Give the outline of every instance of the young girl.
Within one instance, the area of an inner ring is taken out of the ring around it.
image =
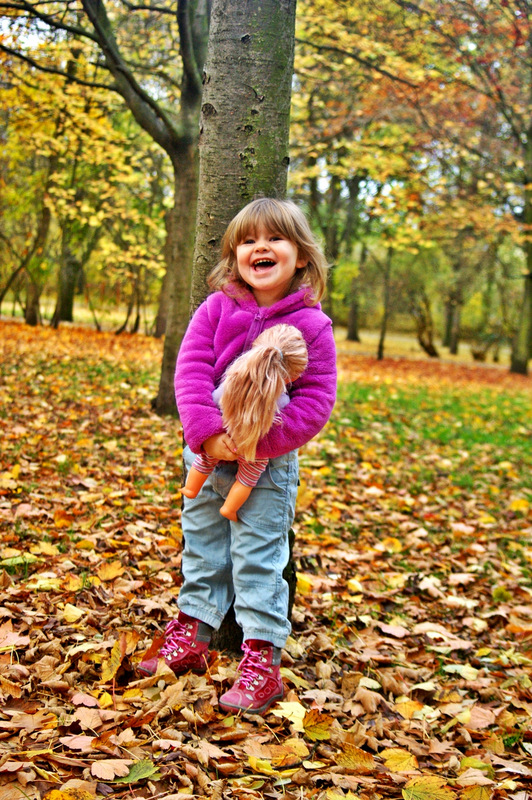
[[[279,668],[282,649],[291,630],[288,614],[288,586],[282,575],[289,558],[288,533],[294,518],[298,479],[297,450],[317,434],[330,417],[336,394],[336,356],[331,322],[318,305],[325,288],[327,264],[303,214],[294,203],[264,197],[245,206],[230,223],[222,242],[222,258],[209,277],[209,286],[213,291],[192,317],[178,356],[175,380],[176,398],[186,444],[184,459],[188,471],[200,451],[220,462],[195,498],[185,498],[182,519],[184,546],[182,561],[183,584],[178,597],[179,615],[166,626],[165,640],[159,654],[176,674],[206,671],[210,637],[213,630],[219,628],[233,600],[236,619],[243,630],[243,656],[234,685],[219,698],[222,710],[263,713],[284,694]],[[237,473],[238,449],[223,424],[222,414],[212,396],[232,362],[251,347],[259,333],[282,322],[293,326],[303,334],[309,355],[306,371],[289,387],[290,401],[280,412],[280,419],[258,443],[255,457],[268,460],[268,464],[234,522],[219,514]],[[157,655],[140,663],[140,671],[151,675],[157,670]]]
[[[221,408],[224,427],[236,445],[238,468],[236,478],[220,511],[222,515],[234,521],[238,519],[237,512],[248,497],[268,463],[268,459],[256,459],[256,450],[259,440],[267,434],[272,425],[281,422],[279,411],[291,401],[285,388],[302,374],[307,365],[308,357],[305,341],[299,330],[290,325],[280,324],[267,329],[261,333],[253,343],[251,349],[239,356],[229,368],[222,382],[213,393],[213,398]],[[196,496],[219,461],[202,451],[196,458],[188,473],[186,483],[181,491],[187,497],[192,498]]]

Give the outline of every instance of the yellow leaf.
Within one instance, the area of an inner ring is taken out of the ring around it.
[[[466,680],[471,681],[476,679],[478,675],[479,670],[475,668],[468,664],[453,664],[451,665],[447,665],[443,667],[443,670],[448,673],[456,673]]]
[[[460,800],[490,800],[492,793],[492,789],[487,786],[469,786],[463,790],[460,796]]]
[[[303,727],[305,735],[312,741],[328,740],[331,734],[330,730],[333,723],[333,717],[321,713],[316,709],[310,709],[305,715],[303,719]]]
[[[347,587],[350,592],[356,593],[360,593],[364,591],[363,587],[360,581],[356,578],[352,578],[347,581]]]
[[[336,763],[340,766],[346,767],[362,773],[371,771],[375,769],[375,762],[373,756],[368,752],[351,744],[346,742],[341,751],[336,757]]]
[[[399,553],[403,550],[403,546],[402,542],[398,539],[394,537],[387,537],[381,542],[386,551],[390,553]]]
[[[297,675],[291,670],[285,667],[281,667],[280,672],[281,676],[289,681],[294,685],[301,688],[310,689],[311,687],[309,683],[303,678]]]
[[[312,592],[313,582],[309,576],[297,573],[297,585],[296,590],[299,594],[306,595],[310,594]]]
[[[120,639],[115,642],[111,651],[110,658],[102,663],[102,683],[109,683],[115,676],[121,664],[125,654],[125,641],[124,637],[120,637]]]
[[[385,766],[393,772],[409,772],[418,768],[418,764],[417,758],[406,750],[399,748],[388,748],[381,752],[380,755],[385,761]]]
[[[95,544],[93,541],[86,539],[82,539],[75,543],[75,547],[79,549],[90,550],[94,550],[95,548]]]
[[[56,528],[69,528],[71,525],[74,518],[63,509],[57,509],[54,513],[54,524]]]
[[[68,623],[75,623],[85,614],[85,610],[79,608],[72,604],[67,603],[63,610],[63,616],[64,620]]]
[[[487,525],[496,523],[497,521],[493,516],[487,513],[483,513],[483,514],[479,516],[478,521],[481,524]]]
[[[143,696],[142,690],[137,688],[129,689],[124,692],[121,698],[125,701],[142,698]]]
[[[57,546],[49,542],[40,542],[39,544],[34,546],[29,549],[32,554],[36,554],[48,556],[54,556],[59,554],[59,550]]]
[[[405,800],[454,800],[454,795],[450,788],[446,786],[445,780],[437,776],[422,776],[411,779],[402,790],[402,795]]]
[[[54,789],[44,795],[43,800],[94,800],[95,795],[83,789],[75,788],[66,788],[68,789],[60,790]]]
[[[306,714],[306,710],[304,706],[298,702],[279,702],[271,712],[274,715],[280,718],[288,719],[294,726],[295,730],[303,731],[303,721]]]
[[[135,651],[137,643],[138,643],[141,637],[140,633],[135,630],[131,630],[126,632],[122,635],[125,637],[125,654],[130,655]]]
[[[98,698],[98,704],[101,709],[109,708],[109,707],[113,706],[114,702],[112,696],[107,692],[103,692]]]
[[[415,713],[421,711],[423,708],[423,704],[417,701],[411,700],[395,703],[394,709],[405,719],[412,719]]]
[[[57,578],[37,577],[26,583],[26,588],[30,590],[44,591],[48,591],[52,592],[61,590],[62,585],[62,579]]]
[[[120,561],[117,560],[112,562],[102,564],[98,570],[97,573],[99,577],[102,581],[111,581],[115,579],[124,573],[125,569],[122,565]]]
[[[518,511],[527,512],[530,506],[530,504],[528,500],[524,498],[516,498],[511,502],[509,507],[511,511]]]
[[[279,773],[274,769],[269,761],[250,755],[248,758],[249,763],[254,772],[258,772],[262,774],[277,776]]]

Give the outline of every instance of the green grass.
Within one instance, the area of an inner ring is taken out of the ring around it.
[[[531,404],[527,394],[508,394],[479,386],[455,389],[441,385],[430,387],[414,385],[398,389],[392,386],[350,384],[340,387],[336,417],[367,436],[372,432],[376,445],[387,444],[387,452],[392,460],[403,460],[406,448],[413,455],[422,455],[430,448],[436,447],[435,453],[443,457],[438,469],[453,468],[457,462],[468,462],[467,472],[462,469],[454,476],[458,485],[468,489],[474,486],[476,469],[489,461],[495,470],[498,464],[509,462],[520,472],[520,484],[532,491]],[[434,475],[429,463],[421,467],[419,477],[430,478]],[[510,468],[502,466],[500,470],[508,472]],[[445,456],[452,462],[447,466]],[[341,435],[342,424],[337,429]]]

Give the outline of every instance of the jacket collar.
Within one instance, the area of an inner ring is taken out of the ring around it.
[[[226,293],[242,308],[255,314],[259,312],[263,318],[268,318],[293,311],[302,308],[308,307],[307,298],[312,296],[312,290],[307,286],[300,287],[296,292],[290,294],[273,304],[272,306],[264,307],[259,306],[252,292],[235,284],[230,284]],[[320,308],[319,303],[315,307]]]

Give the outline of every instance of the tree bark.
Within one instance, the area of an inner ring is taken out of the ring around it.
[[[393,250],[390,246],[387,251],[387,255],[384,272],[383,297],[383,314],[381,322],[380,333],[377,352],[377,359],[382,360],[384,356],[384,346],[390,312],[390,282],[393,254]]]
[[[528,362],[532,354],[532,242],[531,237],[532,233],[532,125],[530,125],[527,134],[527,143],[525,149],[524,192],[525,205],[524,214],[525,229],[527,236],[525,244],[526,272],[524,279],[524,293],[518,322],[518,326],[513,343],[512,350],[510,372],[520,374],[528,375]],[[532,52],[532,36],[531,34],[529,51]]]
[[[168,220],[168,236],[167,247],[169,263],[173,268],[167,269],[166,284],[168,309],[162,362],[158,394],[153,404],[155,410],[161,414],[177,415],[174,384],[175,367],[178,350],[189,320],[189,304],[191,280],[191,267],[193,255],[197,197],[197,150],[195,144],[191,143],[182,157],[175,166],[175,203]]]
[[[218,258],[221,238],[229,222],[245,204],[258,196],[285,196],[288,161],[288,144],[291,86],[293,65],[296,0],[264,0],[259,4],[229,0],[213,0],[208,52],[204,72],[204,82],[200,126],[200,187],[191,299],[192,311],[200,304],[206,295],[206,277]]]

